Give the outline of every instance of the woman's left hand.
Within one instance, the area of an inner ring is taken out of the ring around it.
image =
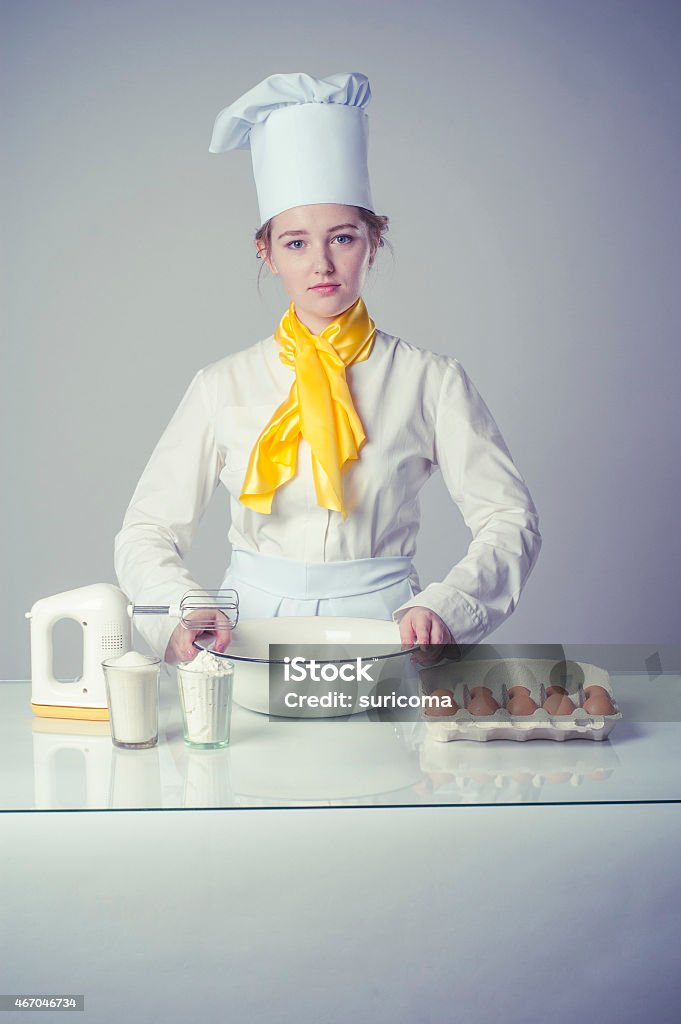
[[[416,661],[424,665],[435,664],[446,652],[447,647],[451,645],[458,651],[455,640],[448,627],[440,617],[430,609],[420,606],[409,608],[400,621],[399,625],[401,641],[404,648],[419,644],[422,649],[414,655]]]

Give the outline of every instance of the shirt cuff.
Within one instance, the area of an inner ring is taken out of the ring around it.
[[[480,643],[489,630],[483,614],[463,593],[441,583],[432,583],[394,611],[392,617],[394,622],[399,623],[406,612],[412,607],[425,607],[436,613],[448,627],[455,643],[460,647],[472,645]]]
[[[141,636],[156,657],[164,661],[166,649],[171,636],[179,621],[176,617],[165,615],[139,615],[133,617],[133,625],[134,631]]]

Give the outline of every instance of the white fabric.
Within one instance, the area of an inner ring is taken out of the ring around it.
[[[317,562],[313,563],[275,557],[258,552],[233,549],[229,569],[220,587],[237,589],[239,597],[239,619],[264,619],[282,616],[322,616],[379,619],[391,620],[394,609],[413,596],[415,591],[410,578],[414,571],[411,559],[396,557],[373,557],[348,561]]]
[[[348,519],[316,504],[309,447],[301,439],[297,475],[276,492],[270,516],[252,511],[238,501],[250,451],[260,431],[289,392],[293,373],[278,358],[279,347],[272,336],[243,351],[214,362],[196,374],[144,470],[115,541],[115,567],[122,590],[136,603],[158,604],[179,602],[185,590],[200,587],[183,562],[207,503],[221,481],[230,493],[232,523],[227,537],[234,548],[309,562],[320,562],[390,556],[414,557],[419,523],[418,491],[438,467],[473,536],[468,552],[448,573],[394,610],[395,622],[413,604],[430,608],[442,617],[460,644],[478,643],[512,612],[541,547],[537,513],[527,489],[484,402],[456,359],[426,351],[377,330],[371,357],[347,368],[347,380],[368,438],[359,458],[343,476]],[[175,623],[166,619],[143,619],[135,624],[152,648],[162,656]],[[221,570],[227,558],[215,552]]]
[[[222,153],[234,149],[250,148],[258,198],[261,224],[282,211],[302,205],[329,203],[359,206],[374,211],[370,188],[367,160],[368,140],[368,119],[365,109],[372,97],[369,82],[365,75],[355,72],[330,75],[324,80],[302,73],[272,75],[254,87],[217,115],[209,149],[210,153]]]

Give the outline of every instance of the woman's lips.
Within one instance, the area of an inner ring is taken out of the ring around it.
[[[318,294],[325,295],[332,294],[340,285],[336,284],[330,285],[316,286],[310,289],[314,291]]]

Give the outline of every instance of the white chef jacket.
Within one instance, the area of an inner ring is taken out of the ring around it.
[[[541,547],[538,516],[527,488],[484,402],[456,358],[427,351],[378,330],[369,359],[346,367],[347,382],[367,437],[358,460],[350,464],[342,476],[347,517],[317,505],[309,446],[301,437],[296,475],[275,492],[271,514],[256,513],[238,501],[250,454],[257,437],[291,389],[294,372],[279,361],[279,346],[273,336],[204,367],[195,375],[142,473],[115,541],[115,568],[121,588],[135,604],[176,604],[187,590],[200,588],[183,561],[208,503],[220,481],[230,493],[231,525],[227,536],[233,548],[312,563],[390,556],[414,557],[419,523],[419,490],[437,467],[473,536],[466,555],[439,581],[430,584],[393,612],[397,623],[410,606],[429,607],[443,619],[459,644],[478,643],[512,612]],[[176,619],[137,617],[136,628],[162,658]],[[415,592],[421,588],[415,573],[409,578]]]

